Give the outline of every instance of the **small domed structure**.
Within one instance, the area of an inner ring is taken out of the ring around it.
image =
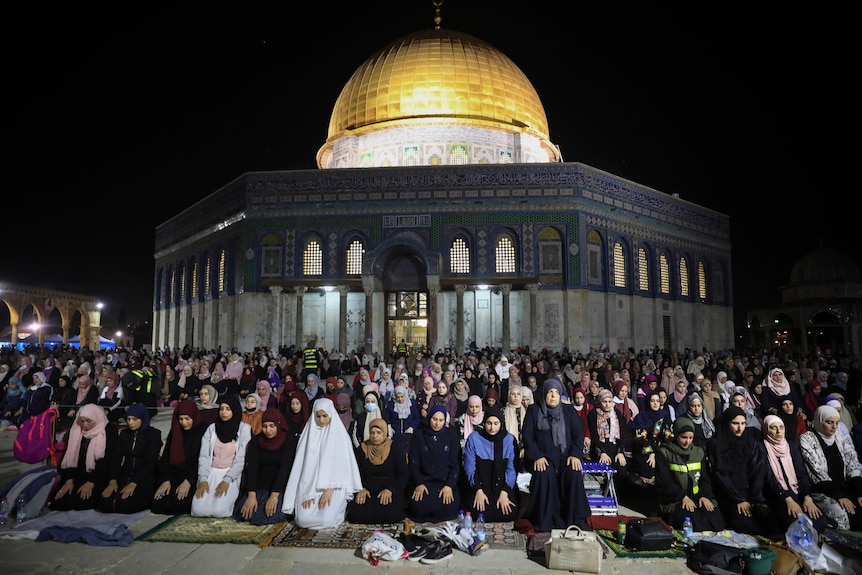
[[[821,247],[805,254],[795,263],[791,273],[790,280],[790,285],[805,284],[813,284],[855,282],[862,282],[862,274],[859,267],[851,257],[842,251],[832,248]]]

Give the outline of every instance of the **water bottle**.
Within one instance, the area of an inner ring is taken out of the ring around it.
[[[626,535],[627,531],[627,526],[626,521],[621,519],[618,523],[617,530],[617,539],[620,544],[625,544]]]
[[[690,517],[686,516],[683,525],[683,533],[685,537],[688,541],[691,541],[694,532],[693,525],[692,521],[691,521]]]
[[[805,557],[811,555],[812,537],[805,525],[804,519],[798,519],[794,528],[791,534],[791,545]]]
[[[467,511],[464,520],[464,528],[469,531],[468,532],[472,534],[473,532],[473,522],[472,518],[471,513],[470,511]]]
[[[486,527],[484,515],[483,513],[480,513],[477,520],[476,525],[476,536],[479,541],[485,541],[486,537]]]
[[[16,519],[17,523],[23,523],[27,518],[26,500],[23,493],[19,493],[19,494],[16,500]]]
[[[7,499],[4,496],[0,501],[0,526],[5,526],[7,522],[8,514],[9,511]]]
[[[458,520],[457,518],[458,526],[463,529],[465,522],[465,513],[463,509],[460,509],[458,515]]]

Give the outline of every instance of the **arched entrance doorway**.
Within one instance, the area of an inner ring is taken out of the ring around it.
[[[374,274],[381,283],[385,303],[384,322],[387,359],[391,361],[396,357],[398,343],[404,340],[410,350],[425,347],[428,343],[428,326],[430,311],[426,260],[414,247],[402,244],[389,247],[375,261]]]

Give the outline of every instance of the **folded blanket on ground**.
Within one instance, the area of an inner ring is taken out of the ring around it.
[[[148,510],[132,514],[103,513],[93,510],[83,511],[53,511],[28,521],[12,529],[0,531],[0,539],[31,539],[37,541],[54,540],[64,542],[81,541],[92,545],[107,546],[129,546],[134,539],[128,527],[149,514]]]

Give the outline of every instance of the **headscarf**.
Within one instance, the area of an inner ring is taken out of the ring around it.
[[[685,417],[689,418],[695,425],[700,425],[704,436],[707,439],[711,438],[715,430],[715,426],[711,418],[706,413],[706,403],[697,392],[691,392],[686,401],[686,410]],[[703,409],[700,416],[695,416],[691,410],[691,405],[692,401],[699,401],[703,407]]]
[[[248,411],[247,407],[244,406],[243,413],[254,413],[264,411],[267,409],[262,403],[261,397],[256,393],[250,393],[245,397],[246,401],[250,397],[254,398],[256,402],[256,408],[252,411]]]
[[[838,410],[841,421],[847,428],[849,430],[853,428],[855,424],[852,414],[846,407],[846,402],[844,396],[838,392],[832,392],[827,397],[827,403]],[[834,406],[833,401],[838,402],[838,406]]]
[[[485,397],[483,403],[483,408],[488,406],[488,397],[493,398],[495,401],[494,405],[500,406],[499,394],[496,389],[490,388],[485,392]]]
[[[289,428],[281,412],[276,408],[270,407],[263,412],[262,419],[262,423],[270,422],[275,424],[277,431],[275,437],[270,439],[262,432],[257,435],[259,445],[262,450],[271,452],[279,450],[287,437]]]
[[[150,421],[149,411],[143,403],[137,402],[130,405],[126,408],[126,415],[134,417],[141,420],[141,424],[140,429],[145,429],[149,427]]]
[[[704,406],[704,412],[707,418],[714,422],[716,415],[716,404],[715,399],[721,400],[721,396],[713,389],[713,382],[710,380],[703,380],[708,381],[711,389],[707,391],[704,387],[704,382],[701,382],[701,390]]]
[[[231,418],[227,421],[222,421],[220,413],[214,423],[216,433],[219,440],[223,443],[229,443],[236,440],[242,419],[242,408],[238,394],[229,394],[219,400],[219,407],[223,404],[227,404],[230,408],[232,412]]]
[[[319,497],[321,491],[332,488],[344,490],[344,495],[352,499],[353,495],[363,488],[358,466],[349,435],[342,425],[331,425],[337,416],[334,405],[329,398],[319,398],[314,402],[313,413],[324,410],[330,417],[330,423],[322,427],[317,422],[316,416],[304,428],[300,436],[293,466],[284,493],[282,512],[291,514],[302,502]]]
[[[785,427],[784,423],[778,416],[772,415],[768,415],[764,418],[763,433],[768,461],[773,474],[783,490],[789,489],[798,494],[799,483],[792,460],[790,446],[785,437],[778,441],[772,438],[768,433],[769,426],[775,423]]]
[[[459,402],[469,401],[469,390],[466,381],[463,377],[458,377],[455,381],[452,386],[452,392],[453,394]],[[459,381],[463,383],[462,389],[459,392],[457,384]]]
[[[88,375],[82,375],[77,378],[77,390],[76,405],[80,405],[86,398],[90,389],[91,389],[93,383],[91,377]],[[37,373],[44,378],[43,372],[35,372],[34,377]]]
[[[523,398],[528,398],[530,400],[530,404],[534,404],[535,402],[533,393],[532,389],[527,386],[522,386],[522,400],[523,402]]]
[[[820,405],[815,412],[812,424],[813,424],[814,430],[827,446],[830,446],[834,444],[837,433],[829,435],[825,424],[827,418],[838,417],[840,421],[840,413],[833,407],[826,405]]]
[[[346,429],[349,428],[350,423],[353,421],[353,413],[351,407],[352,400],[350,396],[344,393],[338,393],[335,400],[336,410],[340,419],[344,424]]]
[[[310,403],[306,395],[302,390],[296,389],[288,393],[286,413],[287,413],[287,418],[294,423],[304,425],[310,417]],[[291,407],[291,402],[295,397],[299,402],[300,400],[301,408],[299,413],[295,413]]]
[[[447,425],[449,421],[449,416],[448,411],[444,405],[437,404],[429,407],[427,418],[430,422],[430,420],[435,413],[442,413]],[[439,430],[434,430],[430,424],[422,426],[422,428],[427,435],[436,436],[443,432],[446,428],[446,424]]]
[[[805,405],[809,413],[813,414],[821,404],[821,400],[823,388],[822,383],[819,379],[811,379],[806,385]],[[817,388],[821,388],[821,395],[814,394],[814,390]]]
[[[186,459],[184,446],[183,435],[185,432],[179,422],[179,417],[182,415],[189,416],[192,420],[192,427],[198,426],[200,419],[199,410],[195,401],[191,399],[180,400],[174,409],[171,425],[171,439],[169,455],[171,465],[178,466],[182,464]]]
[[[721,424],[717,427],[714,441],[716,441],[717,455],[715,462],[715,470],[735,473],[745,469],[748,464],[753,460],[757,446],[749,431],[745,430],[740,437],[736,435],[730,429],[730,422],[737,417],[742,416],[748,420],[747,415],[743,409],[731,405],[721,414]]]
[[[306,377],[306,386],[304,391],[309,401],[313,401],[317,394],[319,386],[319,377],[313,373],[309,373]],[[311,384],[308,383],[308,380],[311,380]]]
[[[96,465],[96,461],[105,457],[107,444],[107,438],[106,427],[108,423],[107,417],[103,408],[95,404],[86,404],[78,410],[77,417],[85,417],[95,422],[94,426],[85,433],[77,423],[73,424],[69,432],[69,437],[65,454],[61,463],[61,468],[73,468],[77,466],[82,439],[86,438],[90,440],[86,455],[85,466],[87,472],[93,471]]]
[[[695,425],[693,421],[689,418],[685,416],[680,416],[674,421],[673,428],[673,432],[674,436],[678,436],[686,432],[695,432]]]
[[[271,394],[272,396],[272,389],[271,384],[267,379],[258,380],[255,388],[256,392],[260,398],[261,404],[265,409],[269,405]]]
[[[384,419],[380,418],[375,418],[370,423],[369,428],[377,428],[383,432],[384,436],[384,441],[379,445],[372,444],[370,438],[361,443],[361,449],[370,462],[374,465],[381,465],[389,456],[392,444],[392,439],[388,437],[388,425]]]
[[[477,395],[471,395],[468,399],[468,405],[478,405],[480,409],[479,413],[475,416],[470,415],[469,410],[464,413],[463,435],[462,436],[464,440],[468,437],[475,427],[479,427],[483,423],[484,417],[483,403],[481,398]]]
[[[614,398],[612,392],[605,388],[601,388],[598,395],[599,399],[596,410],[597,415],[596,420],[599,441],[605,441],[616,444],[620,437],[620,423],[616,408],[612,405],[610,410],[606,411],[603,406],[604,404],[603,400],[608,397]]]
[[[9,378],[8,383],[12,384],[11,388],[7,390],[7,397],[14,397],[23,396],[26,391],[25,387],[22,380],[18,376],[13,376]]]
[[[394,389],[393,397],[391,405],[394,412],[397,415],[398,419],[405,419],[410,418],[412,402],[408,395],[407,390],[403,385],[397,385]],[[404,402],[400,402],[395,398],[399,394],[403,394],[404,398]]]
[[[782,369],[775,367],[770,370],[766,378],[764,379],[764,383],[768,388],[773,390],[776,395],[781,396],[789,395],[791,392],[791,384],[786,378]],[[773,374],[777,374],[781,374],[781,378],[776,382],[773,378]]]
[[[200,403],[199,406],[202,409],[218,409],[219,405],[219,395],[217,391],[213,386],[209,384],[205,384],[200,388],[205,389],[209,392],[210,400],[208,403]]]
[[[552,378],[544,380],[542,401],[537,403],[539,409],[540,415],[537,422],[537,428],[541,431],[551,430],[554,445],[558,447],[564,454],[568,449],[566,433],[566,425],[562,409],[564,404],[560,403],[555,407],[548,406],[546,399],[548,393],[552,390],[557,390],[561,397],[565,394],[564,388],[562,384],[559,380]]]
[[[658,390],[652,390],[646,395],[644,408],[633,418],[631,427],[636,430],[646,430],[651,432],[656,424],[661,420],[668,416],[667,408],[659,403],[659,408],[654,410],[650,401],[653,396],[660,397]]]
[[[365,420],[362,438],[368,438],[372,421],[382,415],[382,401],[379,394],[374,390],[369,389],[363,396],[363,406],[368,403],[366,399],[370,396],[377,400],[376,401],[377,409],[373,412],[369,412],[367,409],[363,407],[363,412],[365,415]],[[374,417],[370,417],[373,413]]]

